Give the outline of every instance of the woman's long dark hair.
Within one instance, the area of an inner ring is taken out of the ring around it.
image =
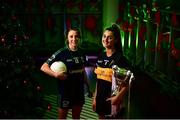
[[[111,24],[113,25],[105,29],[106,30],[113,32],[115,39],[115,47],[116,51],[123,53],[122,52],[122,45],[120,31],[119,26],[116,24]]]

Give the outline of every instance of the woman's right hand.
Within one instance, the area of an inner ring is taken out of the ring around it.
[[[57,78],[61,80],[63,80],[67,79],[67,73],[63,72],[58,72],[56,73],[55,74],[55,78]]]

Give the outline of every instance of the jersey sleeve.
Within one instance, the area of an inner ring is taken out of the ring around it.
[[[50,65],[54,62],[57,61],[59,60],[57,59],[63,58],[63,53],[62,55],[64,48],[63,48],[61,49],[60,49],[51,55],[51,57],[49,57],[46,61],[47,64]]]

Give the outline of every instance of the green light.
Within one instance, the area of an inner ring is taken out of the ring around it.
[[[138,35],[139,31],[139,20],[137,21],[137,25],[136,38],[136,50],[138,47],[139,38],[138,40],[139,37],[139,33]]]
[[[145,40],[145,48],[147,48],[147,40]]]
[[[123,40],[125,40],[124,37],[124,31],[122,30],[120,31],[121,35],[121,39],[122,43],[122,48],[124,48],[125,41]]]
[[[128,48],[130,48],[131,42],[131,33],[129,33],[128,44]]]
[[[156,30],[156,34],[155,45],[156,50],[158,46],[158,37],[159,31],[159,27],[157,26]]]

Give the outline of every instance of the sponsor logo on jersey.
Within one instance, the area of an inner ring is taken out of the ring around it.
[[[112,75],[113,73],[112,68],[107,68],[97,67],[95,70],[96,75],[97,73],[97,78],[100,79],[111,82],[112,80]]]

